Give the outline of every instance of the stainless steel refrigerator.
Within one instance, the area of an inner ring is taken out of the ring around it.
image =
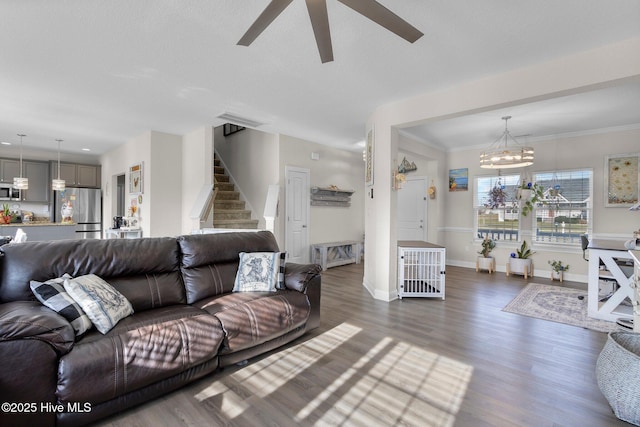
[[[73,220],[76,224],[76,238],[81,239],[100,239],[102,236],[102,202],[100,189],[78,188],[68,188],[63,191],[55,191],[55,200],[54,204],[55,222],[62,222],[62,214],[61,212],[63,200],[70,201],[73,207]]]

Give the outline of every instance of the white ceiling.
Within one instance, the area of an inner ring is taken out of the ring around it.
[[[304,0],[295,0],[249,48],[235,45],[270,0],[21,0],[0,0],[0,141],[18,142],[17,133],[26,133],[25,147],[56,150],[55,138],[64,138],[63,151],[76,152],[85,147],[98,155],[150,129],[182,135],[202,126],[223,124],[216,117],[224,111],[266,123],[259,130],[282,133],[316,142],[353,149],[363,138],[365,121],[377,106],[415,95],[640,36],[640,0],[456,0],[379,0],[426,34],[412,45],[334,0],[327,0],[335,61],[321,65]],[[443,121],[403,130],[448,150],[490,142],[502,132],[501,115],[513,115],[509,125],[513,135],[528,134],[536,136],[640,124],[640,83],[624,88],[615,88]]]

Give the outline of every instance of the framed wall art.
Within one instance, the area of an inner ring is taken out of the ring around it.
[[[129,186],[131,194],[143,194],[143,162],[141,162],[130,166],[129,171]]]
[[[374,131],[372,127],[367,134],[367,138],[365,148],[365,182],[366,186],[373,186],[374,180]]]
[[[640,182],[640,176],[639,167],[640,153],[630,153],[628,154],[610,155],[605,157],[605,207],[627,207],[632,206],[639,202]]]
[[[468,191],[468,168],[461,168],[457,169],[449,169],[449,191]]]

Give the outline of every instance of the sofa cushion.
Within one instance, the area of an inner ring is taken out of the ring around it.
[[[284,283],[284,276],[285,252],[255,252],[251,253],[241,252],[239,255],[239,267],[235,278],[233,292],[261,291],[268,291],[272,292],[278,289],[283,289]]]
[[[58,385],[56,393],[60,402],[103,402],[170,377],[215,358],[223,338],[222,327],[216,318],[194,307],[183,305],[176,305],[137,313],[124,319],[105,335],[92,330],[74,345],[73,351],[61,358],[58,370]]]
[[[309,317],[310,309],[307,296],[299,292],[286,290],[274,292],[240,292],[212,297],[193,304],[217,317],[220,321],[225,332],[224,345],[219,353],[224,354],[248,348],[280,336],[304,324]]]
[[[267,231],[257,232],[239,232],[178,236],[178,242],[182,252],[181,267],[186,293],[187,303],[190,304],[202,299],[226,293],[231,292],[238,267],[239,260],[238,253],[243,252],[278,252],[278,246],[273,234]]]
[[[99,277],[93,274],[90,274],[71,279],[65,279],[64,284],[64,288],[75,301],[79,304],[95,326],[98,331],[104,334],[110,330],[122,319],[133,314],[133,308],[126,298],[109,284]]]
[[[162,301],[163,306],[185,302],[183,286],[176,288],[175,284],[180,282],[179,248],[175,238],[164,237],[159,238],[98,240],[98,239],[31,242],[0,247],[0,252],[4,252],[4,258],[0,263],[0,302],[23,300],[35,300],[29,285],[30,280],[43,281],[68,273],[74,277],[89,274],[95,274],[105,279],[128,298],[137,312],[139,308],[136,303],[146,304],[144,300],[152,300],[151,294],[155,293],[154,301]],[[140,278],[136,283],[141,287],[134,292],[140,297],[134,300],[111,279],[120,277]],[[155,281],[154,277],[160,277],[162,282]],[[147,293],[146,299],[142,294],[143,291]]]
[[[63,284],[66,279],[70,279],[72,277],[65,273],[62,277],[48,280],[44,282],[40,282],[32,280],[30,284],[32,291],[36,297],[42,304],[58,313],[67,319],[74,329],[76,335],[82,335],[93,326],[91,321],[84,311],[70,295],[66,291]]]

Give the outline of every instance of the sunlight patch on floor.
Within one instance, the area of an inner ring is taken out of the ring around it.
[[[473,373],[473,367],[430,351],[387,337],[360,354],[357,348],[348,346],[349,339],[364,331],[346,322],[324,333],[293,347],[285,349],[240,369],[211,384],[195,396],[200,401],[215,401],[224,417],[230,420],[240,416],[258,402],[254,399],[268,399],[283,394],[292,408],[299,408],[293,421],[302,425],[383,425],[452,426],[463,400]],[[353,358],[350,368],[343,370],[344,362]],[[315,397],[306,401],[302,394]],[[312,393],[296,393],[309,389]]]
[[[389,338],[385,338],[360,359],[353,367],[343,374],[323,393],[299,413],[296,421],[301,422],[324,400],[332,401],[331,409],[323,414],[317,425],[351,424],[358,425],[408,425],[431,426],[452,426],[463,399],[472,375],[473,367],[416,347],[404,342],[394,342]],[[336,400],[335,394],[346,381],[353,383],[356,378],[355,385],[351,387]]]

